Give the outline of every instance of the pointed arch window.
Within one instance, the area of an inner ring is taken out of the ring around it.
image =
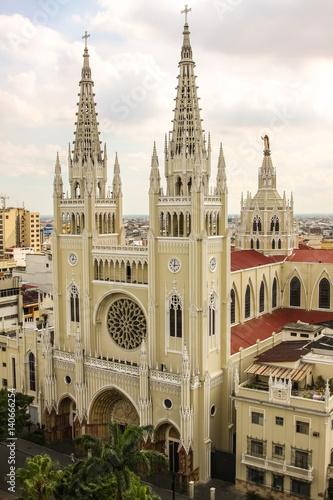
[[[277,215],[273,216],[271,220],[271,224],[270,228],[271,232],[275,230],[277,233],[279,230],[279,220],[277,216],[275,216]]]
[[[247,285],[245,295],[245,318],[246,318],[250,317],[251,309],[251,292],[250,287],[251,286]]]
[[[79,322],[79,295],[77,287],[74,285],[72,285],[70,291],[70,313],[71,321],[74,322]]]
[[[170,337],[182,338],[182,306],[181,301],[178,295],[174,294],[171,298],[169,309],[170,323]]]
[[[261,283],[259,294],[259,313],[264,312],[265,306],[265,288],[263,280]]]
[[[254,242],[252,238],[251,240],[251,249],[255,248],[254,247]]]
[[[300,280],[295,276],[291,279],[290,286],[290,306],[300,307],[301,303],[301,287]]]
[[[253,222],[253,232],[260,231],[261,231],[261,218],[259,216],[255,216],[257,217],[254,217]]]
[[[259,239],[257,239],[256,244],[256,248],[259,249],[260,248],[260,244]]]
[[[216,302],[214,293],[211,293],[209,299],[209,309],[208,314],[209,312],[209,336],[215,336],[216,330]]]
[[[30,351],[29,358],[29,373],[30,389],[31,391],[35,391],[36,389],[36,385],[35,366],[35,357],[33,353],[31,352]]]
[[[324,308],[329,309],[330,307],[330,284],[327,278],[322,278],[322,279],[319,284],[319,308]]]
[[[231,289],[230,295],[231,299],[231,303],[230,310],[231,317],[230,318],[231,324],[235,323],[235,293],[234,289]]]
[[[272,249],[275,249],[275,240],[272,240]]]
[[[281,239],[279,239],[278,242],[278,249],[281,249]]]
[[[274,278],[272,288],[272,308],[276,308],[277,306],[277,282],[276,278]]]

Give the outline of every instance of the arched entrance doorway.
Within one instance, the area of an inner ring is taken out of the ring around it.
[[[162,422],[155,429],[154,437],[155,449],[168,455],[170,467],[169,468],[170,472],[174,472],[176,474],[177,480],[180,484],[188,484],[188,480],[197,480],[196,474],[193,470],[193,453],[191,448],[187,454],[181,443],[179,430],[174,425],[169,422]]]
[[[89,421],[86,433],[105,439],[108,439],[108,427],[110,422],[114,421],[125,427],[129,425],[140,425],[139,415],[134,405],[127,396],[115,388],[107,388],[99,392],[92,401],[89,413]]]
[[[58,411],[56,412],[54,408],[50,411],[46,410],[45,415],[45,439],[47,443],[68,441],[76,437],[73,423],[75,419],[76,411],[76,403],[71,397],[65,396],[60,401],[58,405]]]

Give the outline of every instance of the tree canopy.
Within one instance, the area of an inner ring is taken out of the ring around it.
[[[20,434],[25,427],[30,423],[30,416],[28,410],[29,406],[33,401],[35,397],[26,395],[19,392],[12,392],[2,388],[0,391],[0,441],[4,441],[9,437],[14,437]],[[10,418],[15,418],[15,423],[8,419]],[[9,429],[15,433],[13,434],[8,434]]]

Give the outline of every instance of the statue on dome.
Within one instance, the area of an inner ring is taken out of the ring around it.
[[[265,150],[270,150],[269,138],[268,135],[265,135],[263,138],[261,135],[261,139],[265,142],[264,143]]]

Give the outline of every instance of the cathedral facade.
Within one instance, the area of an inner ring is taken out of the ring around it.
[[[264,159],[259,174],[257,195],[241,201],[241,220],[236,239],[236,249],[231,251],[227,221],[228,197],[225,161],[221,145],[214,190],[210,190],[211,172],[211,136],[205,137],[199,108],[189,27],[185,20],[172,132],[166,135],[164,157],[166,191],[162,189],[157,149],[153,144],[150,171],[149,200],[150,227],[147,247],[125,245],[120,161],[115,154],[111,192],[107,188],[107,150],[100,142],[86,34],[73,150],[68,151],[69,193],[65,196],[60,160],[56,159],[54,182],[54,231],[52,241],[54,289],[54,331],[47,326],[40,330],[30,324],[18,329],[15,338],[2,337],[8,369],[8,385],[35,396],[36,419],[44,426],[46,439],[51,442],[92,434],[103,439],[107,437],[109,421],[114,420],[123,425],[154,425],[155,431],[152,446],[168,455],[176,471],[187,480],[207,481],[211,474],[211,456],[213,449],[234,452],[235,414],[232,396],[235,375],[242,382],[242,373],[260,351],[274,344],[274,332],[290,321],[285,316],[314,322],[331,318],[332,259],[330,252],[305,258],[298,246],[292,201],[278,195],[268,136],[264,137]]]

